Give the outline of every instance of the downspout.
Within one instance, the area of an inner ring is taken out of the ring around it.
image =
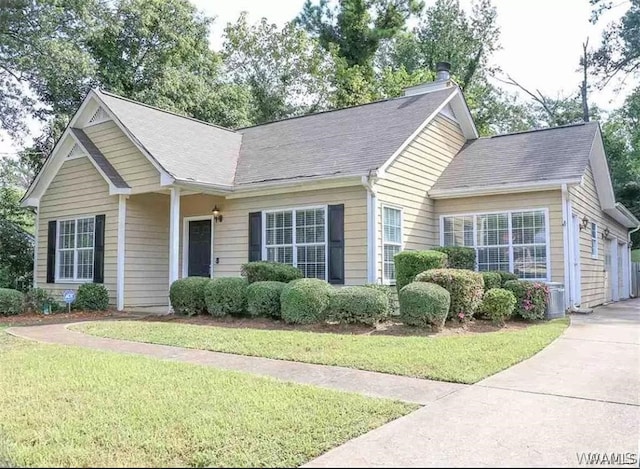
[[[367,283],[377,283],[377,261],[378,257],[377,240],[377,198],[374,183],[377,178],[376,172],[374,171],[367,176],[362,176],[362,185],[367,189],[367,278]]]
[[[568,206],[567,201],[569,200],[567,184],[565,182],[561,187],[563,238],[563,249],[564,253],[563,257],[564,263],[565,302],[565,308],[568,309],[574,305],[572,278],[572,270],[571,259],[574,255],[572,235],[570,236],[572,230],[569,225],[572,221],[569,220]]]

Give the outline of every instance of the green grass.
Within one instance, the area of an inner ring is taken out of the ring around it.
[[[631,258],[632,262],[640,262],[640,249],[636,249],[631,251]]]
[[[335,334],[290,331],[229,328],[157,322],[125,321],[95,322],[73,326],[77,330],[99,336],[254,356],[340,366],[431,379],[463,383],[473,383],[528,358],[543,348],[560,335],[568,324],[568,320],[562,319],[536,325],[522,329],[462,336],[428,337],[407,336],[403,337]]]
[[[130,355],[92,351],[78,348],[38,344],[14,338],[0,330],[0,466],[89,467],[137,466],[154,467],[181,466],[244,466],[248,467],[297,466],[333,447],[417,408],[413,405],[283,382],[251,375]]]

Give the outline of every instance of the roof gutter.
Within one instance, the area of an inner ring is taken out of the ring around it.
[[[226,198],[237,198],[261,195],[266,191],[272,191],[285,190],[289,191],[298,190],[310,190],[323,188],[342,187],[356,185],[360,185],[363,177],[367,177],[369,174],[357,173],[355,174],[335,175],[308,177],[302,179],[288,180],[268,181],[256,183],[252,183],[240,186],[233,186],[230,193]],[[323,185],[327,187],[318,187]]]
[[[514,193],[544,191],[547,190],[562,189],[563,185],[579,185],[581,182],[581,177],[566,179],[552,180],[530,183],[516,183],[486,186],[468,187],[456,189],[433,189],[428,192],[429,197],[436,199],[440,199],[459,198],[475,196],[496,195]]]

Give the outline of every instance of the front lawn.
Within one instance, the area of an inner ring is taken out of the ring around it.
[[[418,406],[277,381],[272,379],[200,366],[162,361],[144,357],[33,343],[9,336],[0,329],[0,467],[42,466],[91,467],[243,466],[248,467],[297,466],[348,440],[409,412]]]
[[[473,383],[515,364],[535,354],[560,335],[568,325],[568,319],[561,319],[535,325],[521,329],[470,335],[435,337],[401,337],[318,333],[294,331],[243,329],[156,322],[128,321],[96,322],[72,326],[73,329],[98,336],[199,349],[312,363],[343,366],[372,371],[461,383]]]

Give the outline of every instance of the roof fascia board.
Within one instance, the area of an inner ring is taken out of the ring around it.
[[[596,133],[592,145],[589,157],[589,162],[591,167],[600,205],[603,210],[615,208],[616,201],[605,153],[603,141],[599,124]]]
[[[458,92],[461,98],[453,101],[452,100],[451,106],[464,135],[467,140],[479,138],[479,134],[467,103],[461,90],[458,87]]]
[[[90,92],[93,93],[102,105],[105,111],[121,130],[158,171],[161,176],[161,185],[167,185],[172,184],[172,181],[166,184],[162,184],[162,180],[166,181],[175,180],[175,177],[164,168],[150,153],[135,136],[121,121],[101,97],[99,91],[98,93],[93,90]]]
[[[81,115],[82,115],[95,97],[95,94],[92,89],[87,95],[65,129],[65,130],[54,146],[49,156],[29,187],[23,198],[24,203],[31,198],[35,198],[39,199],[50,183],[50,181],[46,182],[44,190],[37,191],[40,195],[32,197],[33,193],[39,184],[41,179],[53,178],[60,167],[56,168],[54,173],[51,177],[49,174],[51,170],[50,167],[57,154],[60,150],[70,132],[70,129],[75,126]],[[32,205],[24,205],[28,207]]]
[[[352,174],[339,177],[334,176],[330,177],[308,178],[304,180],[288,181],[279,181],[275,183],[261,183],[251,184],[246,187],[235,188],[232,193],[226,195],[226,198],[232,199],[261,196],[278,194],[283,192],[304,191],[327,189],[355,186],[362,186],[362,177],[368,175],[364,174]]]
[[[432,190],[428,192],[429,197],[436,199],[446,199],[490,195],[502,195],[511,193],[534,192],[557,189],[561,189],[564,183],[568,186],[580,184],[580,178],[552,180],[529,183],[518,183],[479,187],[473,187],[458,189]]]
[[[420,125],[400,146],[383,164],[378,170],[379,177],[384,177],[387,169],[395,160],[410,144],[439,113],[452,101],[455,96],[459,96],[460,92],[457,87],[456,90],[439,105],[434,112],[427,117]]]

